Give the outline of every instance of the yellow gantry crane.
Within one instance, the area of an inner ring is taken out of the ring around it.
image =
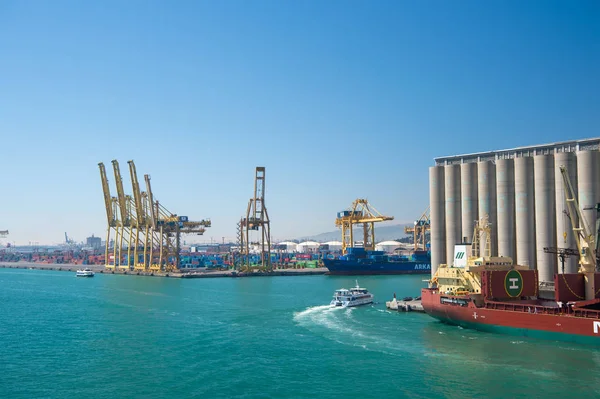
[[[404,230],[405,234],[412,234],[413,236],[414,250],[417,251],[422,250],[426,250],[426,232],[430,230],[430,207],[428,206],[419,219],[415,221],[413,226],[405,226]]]
[[[354,239],[353,228],[355,224],[363,224],[363,247],[367,250],[374,250],[375,242],[374,223],[393,220],[394,216],[385,216],[378,212],[375,208],[370,205],[366,199],[356,199],[353,203],[351,207],[344,211],[338,212],[335,222],[336,226],[342,228],[342,253],[347,254],[347,248],[354,246]]]
[[[247,269],[251,269],[250,254],[250,244],[254,244],[258,246],[260,253],[260,269],[269,271],[272,270],[272,265],[270,253],[271,249],[270,222],[267,209],[265,203],[265,183],[266,171],[265,167],[256,167],[255,172],[254,197],[250,199],[247,208],[246,217],[241,219],[239,225],[239,242],[242,268]],[[250,243],[250,231],[258,231],[260,236],[259,242]]]
[[[597,265],[596,252],[596,245],[595,238],[588,227],[582,214],[566,168],[563,164],[560,168],[560,170],[565,188],[564,190],[566,203],[571,217],[569,217],[576,240],[579,253],[579,262],[580,266],[579,273],[584,274],[585,290],[585,299],[590,300],[595,299],[596,294],[595,281],[595,274]],[[572,215],[577,215],[576,220]],[[579,225],[574,221],[579,220]]]
[[[131,209],[132,211],[131,197],[124,194],[123,180],[120,172],[120,168],[117,160],[112,160],[113,167],[117,192],[117,200],[120,217],[117,218],[116,229],[114,261],[115,259],[115,267],[126,270],[129,270],[131,266],[131,251],[133,231],[131,221]]]
[[[115,263],[110,264],[109,254],[111,238],[111,232],[116,236],[116,229],[117,225],[116,216],[117,199],[111,196],[110,189],[105,167],[103,163],[98,164],[100,171],[103,190],[108,225],[106,238],[105,259],[105,264],[107,269],[115,269]]]
[[[129,270],[133,269],[139,271],[177,271],[179,267],[180,244],[181,234],[203,234],[206,227],[211,227],[211,221],[207,219],[199,221],[189,221],[187,216],[178,216],[170,212],[158,202],[154,200],[149,175],[145,175],[146,192],[141,191],[134,162],[128,161],[133,192],[133,196],[125,194],[118,161],[112,160],[118,197],[111,197],[110,190],[105,168],[103,163],[99,163],[108,223],[105,266],[110,269],[119,268]],[[112,259],[109,255],[109,245],[112,231],[114,236],[112,251]]]

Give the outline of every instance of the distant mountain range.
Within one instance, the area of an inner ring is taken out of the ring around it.
[[[375,227],[375,241],[378,242],[397,239],[405,237],[404,228],[405,227],[413,224],[398,224],[394,225],[390,225]],[[314,235],[301,237],[294,240],[295,241],[315,241],[320,242],[337,241],[341,241],[341,229],[338,230]],[[362,228],[354,228],[354,237],[362,237]]]

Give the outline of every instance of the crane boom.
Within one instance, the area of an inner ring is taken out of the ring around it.
[[[119,205],[120,212],[121,216],[121,222],[122,226],[129,226],[129,217],[127,207],[127,201],[124,194],[123,183],[118,162],[117,160],[112,160],[115,178],[115,183],[117,190],[117,194]]]
[[[571,183],[566,167],[562,164],[560,170],[565,188],[565,198],[570,215],[576,214],[580,225],[576,225],[572,217],[569,218],[574,233],[576,237],[576,241],[579,253],[579,260],[580,268],[579,272],[583,274],[585,279],[585,294],[586,300],[594,299],[596,294],[595,285],[596,259],[596,245],[594,236],[590,233],[582,214]]]
[[[146,173],[144,176],[146,184],[146,188],[148,199],[148,205],[149,203],[148,211],[150,218],[152,227],[156,227],[157,225],[157,217],[155,208],[154,203],[153,193],[152,192],[150,180],[150,176]]]
[[[144,208],[142,202],[142,197],[137,176],[136,168],[133,160],[128,161],[130,171],[130,175],[132,183],[133,194],[135,206],[136,213],[136,217],[137,225],[141,227],[145,224],[145,215]]]
[[[101,176],[105,205],[109,226],[114,226],[115,222],[115,218],[114,216],[112,202],[109,185],[104,164],[99,162],[99,167]]]

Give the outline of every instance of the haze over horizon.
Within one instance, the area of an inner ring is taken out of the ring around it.
[[[600,3],[592,1],[565,2],[555,1],[371,2],[343,1],[165,2],[136,0],[128,2],[0,2],[0,128],[2,143],[3,194],[0,201],[0,229],[11,233],[2,243],[64,243],[64,232],[78,242],[93,234],[105,238],[106,220],[98,162],[105,163],[114,194],[114,181],[110,160],[119,159],[127,193],[132,193],[126,161],[135,160],[139,179],[150,173],[154,194],[170,211],[196,219],[211,218],[213,226],[198,241],[234,240],[238,222],[253,194],[255,166],[266,166],[266,200],[274,240],[314,235],[335,230],[334,217],[358,198],[367,198],[379,212],[395,217],[394,225],[417,219],[429,204],[428,171],[435,157],[594,137],[600,136]]]

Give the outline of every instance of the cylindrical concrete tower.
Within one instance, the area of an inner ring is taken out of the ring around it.
[[[511,257],[516,262],[515,219],[514,162],[513,159],[500,159],[496,161],[496,174],[498,237],[498,255]]]
[[[461,215],[461,192],[460,165],[446,165],[444,173],[445,175],[445,205],[446,227],[446,264],[453,265],[454,245],[461,242],[461,232],[462,234],[461,224],[462,220]]]
[[[478,217],[481,218],[486,214],[488,215],[491,231],[490,237],[491,253],[492,256],[497,256],[497,230],[496,197],[496,180],[495,165],[489,161],[478,162]]]
[[[566,203],[565,188],[560,170],[560,166],[565,166],[576,196],[578,191],[577,178],[577,160],[574,153],[568,152],[559,152],[554,155],[555,167],[555,182],[557,239],[556,247],[577,249],[577,245],[569,218],[565,212],[569,211]],[[565,259],[564,268],[564,273],[577,273],[578,269],[578,261],[577,257],[571,256]],[[557,263],[558,273],[563,273],[562,265],[559,260]],[[569,215],[577,226],[578,220],[577,215]]]
[[[462,229],[462,233],[461,237],[466,239],[466,240],[471,243],[475,222],[478,218],[478,194],[477,163],[464,163],[460,165],[461,171],[461,197]]]
[[[535,227],[534,184],[534,176],[533,159],[529,157],[520,157],[514,159],[515,181],[515,219],[516,241],[516,263],[520,265],[529,266],[530,269],[536,269],[535,256]]]
[[[588,208],[595,208],[597,196],[597,192],[596,185],[598,181],[597,160],[598,152],[594,151],[577,151],[577,170],[578,200],[581,212],[585,220],[590,234],[594,234],[596,219],[596,213],[595,209],[585,209]]]
[[[430,232],[431,254],[431,263],[432,277],[439,265],[445,262],[446,258],[445,223],[445,187],[444,166],[435,166],[429,168],[430,197]]]
[[[540,282],[550,283],[554,281],[554,275],[557,271],[557,255],[543,252],[545,247],[551,247],[555,246],[556,240],[556,203],[555,184],[554,157],[551,153],[550,155],[534,155],[535,205],[536,235],[536,256],[538,273]]]

